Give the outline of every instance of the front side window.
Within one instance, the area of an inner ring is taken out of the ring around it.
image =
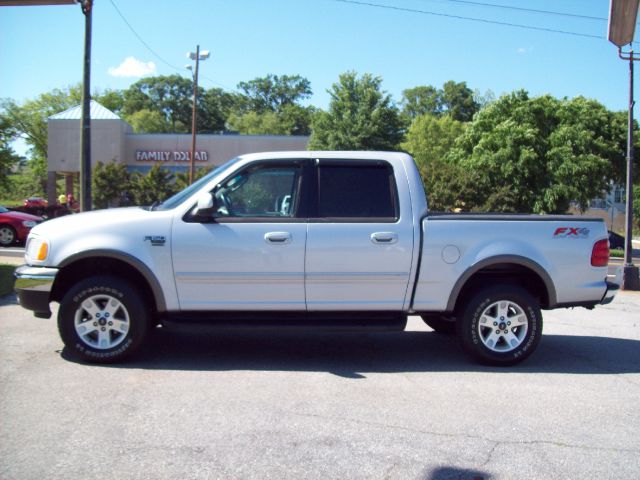
[[[297,165],[279,166],[270,166],[255,166],[238,173],[227,180],[213,191],[218,208],[217,216],[221,218],[228,217],[264,217],[268,218],[289,217],[294,217],[300,185],[301,168]]]
[[[318,216],[322,218],[351,219],[394,221],[398,218],[395,184],[392,167],[387,164],[357,165],[325,165],[319,164]]]

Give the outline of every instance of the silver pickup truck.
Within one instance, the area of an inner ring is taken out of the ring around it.
[[[502,365],[515,364],[532,354],[542,337],[542,309],[582,306],[589,308],[612,301],[619,286],[606,280],[609,249],[606,229],[602,220],[570,216],[429,214],[421,177],[411,157],[401,153],[375,152],[321,152],[303,151],[244,155],[226,163],[175,196],[154,207],[138,207],[95,211],[51,220],[35,227],[28,238],[24,265],[16,270],[16,289],[21,305],[41,317],[51,317],[50,302],[59,302],[58,322],[60,334],[67,348],[84,359],[99,362],[118,361],[135,351],[153,326],[205,326],[231,328],[311,328],[337,330],[404,330],[408,314],[420,315],[436,332],[457,334],[464,349],[481,362]]]

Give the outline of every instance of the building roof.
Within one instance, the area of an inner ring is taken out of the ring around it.
[[[120,117],[94,100],[90,100],[90,118],[94,120],[115,119],[119,121]],[[78,105],[64,111],[49,117],[51,119],[80,120],[82,117],[82,105]]]

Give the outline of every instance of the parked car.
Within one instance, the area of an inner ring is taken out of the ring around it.
[[[610,249],[624,249],[625,247],[625,237],[622,236],[616,233],[609,230],[608,232],[609,236],[609,239]]]
[[[5,247],[11,246],[15,243],[20,243],[25,242],[29,233],[32,228],[43,220],[41,217],[28,214],[22,212],[12,211],[0,205],[0,246]]]
[[[43,217],[45,216],[45,210],[47,209],[48,203],[46,199],[39,197],[30,197],[25,199],[22,206],[14,208],[11,208],[11,210],[24,212],[33,215]]]
[[[25,198],[23,205],[26,207],[45,207],[49,204],[48,203],[44,198],[38,197],[30,197],[26,199]]]

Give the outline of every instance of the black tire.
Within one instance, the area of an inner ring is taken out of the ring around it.
[[[133,354],[143,341],[149,330],[150,317],[148,309],[135,287],[127,281],[113,276],[104,275],[87,278],[70,289],[61,301],[58,316],[58,329],[65,346],[74,354],[87,361],[98,363],[111,363],[120,361]]]
[[[455,319],[436,314],[426,314],[421,316],[422,320],[431,328],[438,334],[451,335],[456,333],[456,323]]]
[[[500,366],[508,366],[521,362],[534,352],[541,339],[543,326],[542,314],[538,303],[532,295],[521,287],[509,285],[495,285],[481,290],[471,298],[458,321],[458,334],[463,349],[482,363]]]
[[[16,231],[11,225],[2,224],[0,227],[0,246],[4,247],[8,247],[12,245],[16,242],[17,236]]]

